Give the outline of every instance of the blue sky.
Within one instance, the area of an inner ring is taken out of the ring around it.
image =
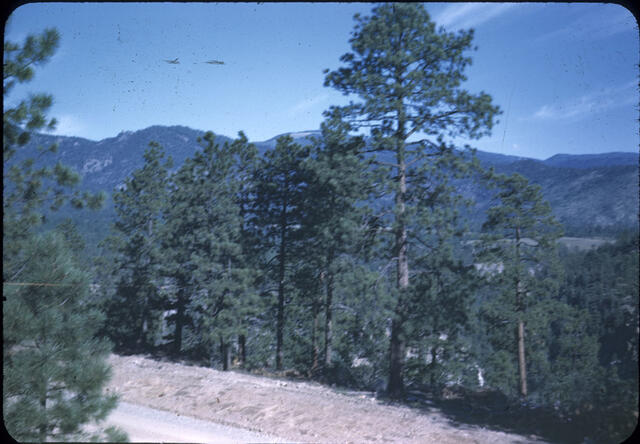
[[[141,129],[155,124],[183,125],[233,137],[242,129],[252,141],[266,140],[281,133],[317,129],[328,106],[348,100],[335,90],[323,87],[323,68],[338,69],[340,56],[350,50],[348,42],[356,13],[369,14],[373,5],[362,3],[288,3],[276,4],[236,3],[37,3],[20,6],[10,17],[5,27],[5,39],[20,43],[27,34],[40,32],[47,27],[55,27],[61,32],[61,46],[49,63],[38,69],[33,82],[15,88],[4,102],[9,106],[31,92],[49,92],[56,99],[51,114],[60,121],[56,133],[98,140],[117,135],[120,131]],[[491,136],[477,141],[458,140],[483,150],[544,159],[556,153],[590,153],[638,150],[638,68],[639,58],[638,27],[632,14],[619,5],[590,3],[504,3],[425,3],[433,21],[449,30],[474,28],[477,51],[472,52],[473,63],[467,71],[469,92],[487,91],[503,111]],[[224,61],[224,66],[202,63],[212,59]],[[178,57],[179,65],[164,62]]]

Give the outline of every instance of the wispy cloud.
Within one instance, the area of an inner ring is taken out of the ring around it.
[[[617,5],[610,5],[604,14],[602,10],[589,12],[555,30],[543,34],[534,39],[535,42],[548,42],[551,40],[598,40],[610,37],[617,34],[633,31],[637,34],[637,24],[633,16],[628,10],[621,6]]]
[[[574,119],[578,119],[615,108],[622,106],[638,103],[638,88],[635,80],[617,87],[609,88],[590,94],[586,94],[558,104],[546,104],[542,106],[533,114],[533,118],[545,120]]]
[[[288,110],[288,114],[293,115],[303,113],[309,110],[315,106],[327,100],[329,97],[328,95],[323,93],[310,98],[303,99],[294,105]]]
[[[58,135],[70,136],[83,137],[87,137],[88,128],[81,119],[76,116],[69,114],[56,115],[57,124],[56,128],[53,132],[53,134]]]
[[[455,29],[475,27],[492,19],[508,12],[517,5],[513,3],[500,4],[486,3],[455,3],[447,6],[439,13],[433,17],[436,23],[445,27]]]

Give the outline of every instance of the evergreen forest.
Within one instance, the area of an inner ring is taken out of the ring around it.
[[[472,141],[488,135],[502,111],[487,93],[464,90],[465,68],[472,62],[473,31],[448,32],[435,26],[421,4],[377,4],[369,17],[356,16],[350,51],[340,58],[341,67],[325,71],[325,85],[355,98],[348,105],[328,107],[319,133],[303,144],[286,135],[278,138],[274,148],[261,154],[242,132],[224,143],[207,131],[193,156],[176,166],[169,150],[149,139],[142,165],[112,192],[115,218],[99,244],[88,248],[72,217],[50,229],[45,214],[63,209],[71,215],[99,208],[106,196],[84,192],[77,173],[61,163],[41,168],[34,162],[40,152],[28,153],[25,161],[13,161],[34,134],[55,128],[56,120],[46,116],[53,98],[46,94],[30,96],[3,113],[3,408],[6,427],[15,438],[28,441],[83,439],[83,423],[106,417],[118,400],[101,393],[110,372],[106,359],[110,352],[162,356],[228,371],[260,371],[376,393],[390,403],[412,403],[424,397],[443,400],[449,393],[500,401],[501,408],[552,416],[572,431],[557,441],[621,442],[638,424],[638,230],[620,230],[613,241],[595,249],[573,250],[557,242],[565,231],[537,186],[518,173],[503,174],[481,167],[471,147],[456,147],[446,141],[455,136]],[[54,54],[60,37],[52,28],[18,43],[4,42],[4,95],[16,84],[30,81],[36,69]],[[490,190],[490,205],[479,226],[469,224],[470,199],[458,185],[462,179]],[[121,431],[108,428],[92,438],[116,441],[127,439]],[[39,152],[55,151],[56,145],[41,147]]]

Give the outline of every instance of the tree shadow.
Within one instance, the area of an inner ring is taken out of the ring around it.
[[[382,404],[407,406],[426,414],[440,412],[447,418],[452,426],[462,428],[470,426],[520,435],[526,439],[546,441],[552,443],[575,444],[601,442],[592,438],[598,432],[586,417],[563,420],[552,410],[539,407],[531,407],[511,401],[501,393],[492,391],[472,392],[457,389],[438,396],[430,393],[409,390],[402,401],[381,398],[377,401]]]

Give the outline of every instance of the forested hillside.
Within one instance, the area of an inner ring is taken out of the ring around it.
[[[45,440],[79,432],[79,426],[92,417],[104,417],[116,401],[99,392],[109,373],[103,362],[111,343],[117,353],[146,353],[186,359],[225,370],[242,369],[294,375],[344,387],[373,391],[397,403],[418,397],[442,398],[453,392],[503,400],[503,406],[548,414],[575,425],[575,441],[625,439],[636,425],[638,412],[638,166],[633,157],[618,154],[570,163],[564,156],[540,161],[464,151],[444,141],[449,135],[478,139],[489,133],[501,111],[488,94],[462,88],[474,32],[437,30],[421,4],[377,4],[370,17],[357,17],[350,52],[341,57],[342,67],[325,73],[325,85],[359,99],[347,105],[329,107],[320,130],[253,144],[241,131],[235,139],[182,127],[154,127],[97,142],[31,133],[45,129],[47,100],[34,100],[27,116],[18,109],[5,111],[4,246],[3,256],[5,409],[13,409],[12,430],[26,439]],[[606,235],[612,241],[598,248],[570,249],[558,242],[564,235]],[[32,372],[37,359],[49,360],[51,366]],[[38,146],[47,147],[58,140],[37,162]],[[354,135],[362,127],[370,128],[370,138]],[[57,352],[69,366],[56,367]],[[410,136],[426,134],[419,143]]]

